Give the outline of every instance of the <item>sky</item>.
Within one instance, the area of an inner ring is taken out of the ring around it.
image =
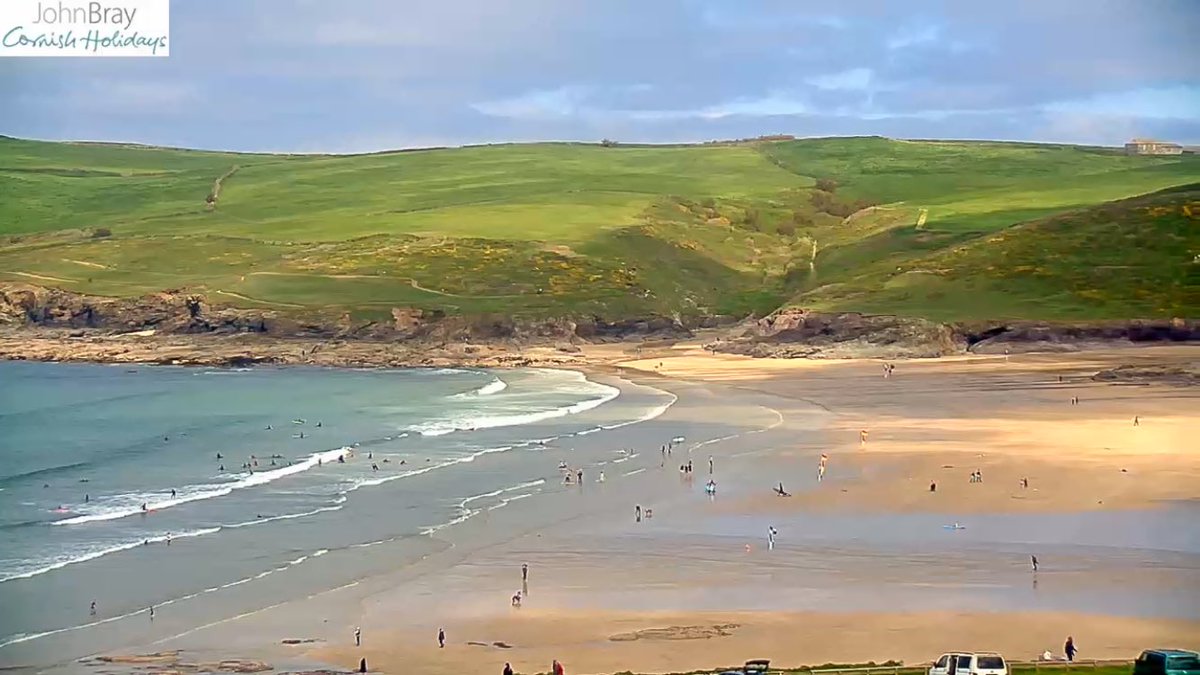
[[[0,59],[0,134],[29,138],[116,141],[243,151],[362,152],[396,148],[544,140],[688,142],[783,133],[797,136],[880,135],[901,138],[961,138],[1118,145],[1135,136],[1200,144],[1200,0],[836,0],[172,0],[169,58]]]

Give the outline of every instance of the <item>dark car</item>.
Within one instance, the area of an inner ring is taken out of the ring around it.
[[[1200,655],[1194,652],[1170,649],[1144,650],[1134,663],[1133,675],[1200,675]]]

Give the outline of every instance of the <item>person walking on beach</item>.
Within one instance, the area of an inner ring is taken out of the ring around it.
[[[777,530],[773,526],[769,526],[768,531],[768,549],[773,551],[775,544],[775,539],[777,534]]]
[[[439,629],[437,638],[439,643],[439,648],[444,648],[445,644],[445,636],[444,629],[440,628]]]
[[[514,675],[514,672],[511,666],[511,664],[506,662],[503,670],[501,675]]]
[[[1031,555],[1031,559],[1032,571],[1036,573],[1038,571],[1039,565],[1036,555]]]
[[[868,431],[865,429],[860,430],[860,445],[865,447],[868,437]]]
[[[1073,637],[1069,636],[1068,637],[1064,646],[1064,652],[1068,661],[1069,662],[1073,662],[1075,654],[1077,653],[1077,649],[1073,641]]]
[[[354,638],[356,647],[361,645],[361,628],[357,626],[354,630]]]
[[[552,675],[566,675],[563,667],[557,660],[553,660],[552,667]]]
[[[602,469],[599,473],[598,478],[598,482],[600,483],[604,483],[605,481],[605,475]]]
[[[528,563],[523,563],[521,567],[522,581],[523,585],[527,583],[528,577]]]
[[[93,600],[91,603],[90,608],[90,616],[96,616],[97,611],[96,607],[97,603]]]
[[[638,524],[642,521],[642,508],[639,503],[638,505],[635,505],[635,519]]]
[[[1133,420],[1133,426],[1137,428],[1140,424],[1140,418],[1139,416],[1135,416]]]
[[[714,460],[712,456],[709,456],[708,461],[709,472],[710,476],[714,474]]]
[[[937,488],[936,483],[936,481],[931,481],[929,488],[930,493],[935,493]]]
[[[155,617],[155,611],[154,606],[150,606],[149,609],[149,617],[151,621],[153,621]]]

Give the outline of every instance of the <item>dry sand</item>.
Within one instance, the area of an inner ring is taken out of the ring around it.
[[[520,673],[548,672],[552,658],[561,660],[569,673],[676,672],[736,664],[761,656],[780,666],[895,659],[921,664],[949,649],[998,650],[1012,660],[1030,659],[1048,649],[1059,654],[1066,635],[1075,635],[1083,658],[1130,658],[1149,646],[1200,647],[1200,621],[1138,617],[1118,600],[1156,592],[1193,607],[1199,570],[1195,554],[1136,551],[1073,549],[1061,553],[1079,563],[1071,570],[1043,573],[1042,589],[1028,572],[1024,546],[996,549],[903,550],[788,541],[772,554],[741,552],[742,540],[725,541],[706,524],[724,519],[805,518],[806,513],[1065,513],[1150,507],[1200,497],[1200,389],[1163,384],[1111,385],[1091,380],[1095,372],[1122,364],[1197,361],[1196,347],[1134,349],[1081,354],[980,357],[898,362],[894,376],[884,379],[881,362],[787,361],[717,356],[686,346],[630,362],[619,350],[601,348],[591,357],[659,378],[668,389],[700,382],[708,399],[780,400],[789,424],[754,438],[773,447],[744,463],[816,472],[814,457],[827,451],[831,471],[819,488],[784,499],[770,494],[724,497],[632,530],[622,510],[618,527],[607,513],[494,546],[424,576],[376,593],[351,610],[353,622],[337,629],[336,644],[294,647],[294,654],[350,668],[364,656],[374,671],[428,675],[499,672],[507,660]],[[523,609],[511,609],[505,602],[520,560],[533,560],[537,587]],[[1058,611],[1089,596],[1110,596],[1117,601],[1092,603],[1095,614]],[[364,647],[350,646],[350,630],[363,626]],[[436,648],[437,625],[447,628],[448,646]],[[969,482],[972,471],[982,471],[983,483]],[[934,608],[963,604],[961,613]]]
[[[1059,654],[1066,635],[1076,634],[1081,659],[1127,658],[1149,645],[1196,645],[1200,638],[1196,623],[1067,614],[908,613],[904,614],[858,613],[820,614],[723,612],[719,613],[582,613],[523,610],[508,617],[462,624],[450,630],[447,647],[439,650],[433,636],[389,633],[370,635],[364,647],[327,647],[312,654],[330,663],[354,663],[364,657],[373,671],[430,675],[499,672],[506,661],[521,673],[548,672],[553,659],[559,659],[571,675],[618,673],[631,669],[637,672],[681,672],[739,664],[750,658],[770,658],[775,666],[857,662],[867,658],[903,660],[907,663],[921,663],[949,649],[997,650],[1012,660],[1032,660],[1047,649]],[[491,643],[502,642],[508,649]]]
[[[767,494],[727,508],[779,510],[825,508],[901,511],[1071,511],[1152,506],[1169,500],[1200,499],[1200,388],[1161,384],[1114,384],[1092,381],[1092,373],[1128,363],[1168,364],[1200,361],[1199,347],[1159,347],[1064,355],[1025,355],[900,361],[892,377],[883,378],[882,362],[785,360],[713,355],[691,350],[679,355],[628,362],[623,366],[679,379],[700,379],[807,401],[825,408],[835,417],[822,437],[779,450],[781,455],[809,458],[814,451],[829,453],[830,469],[850,465],[860,477],[852,481],[828,481],[820,490],[782,500]],[[983,483],[970,483],[972,471],[982,471]]]

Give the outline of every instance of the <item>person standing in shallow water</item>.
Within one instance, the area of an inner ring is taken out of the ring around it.
[[[1039,567],[1039,563],[1036,555],[1031,555],[1031,563],[1033,572],[1037,572]]]
[[[639,523],[642,521],[642,508],[640,504],[635,506],[635,521]]]
[[[444,648],[445,644],[445,636],[444,629],[440,628],[439,629],[437,638],[439,643],[439,648]]]

